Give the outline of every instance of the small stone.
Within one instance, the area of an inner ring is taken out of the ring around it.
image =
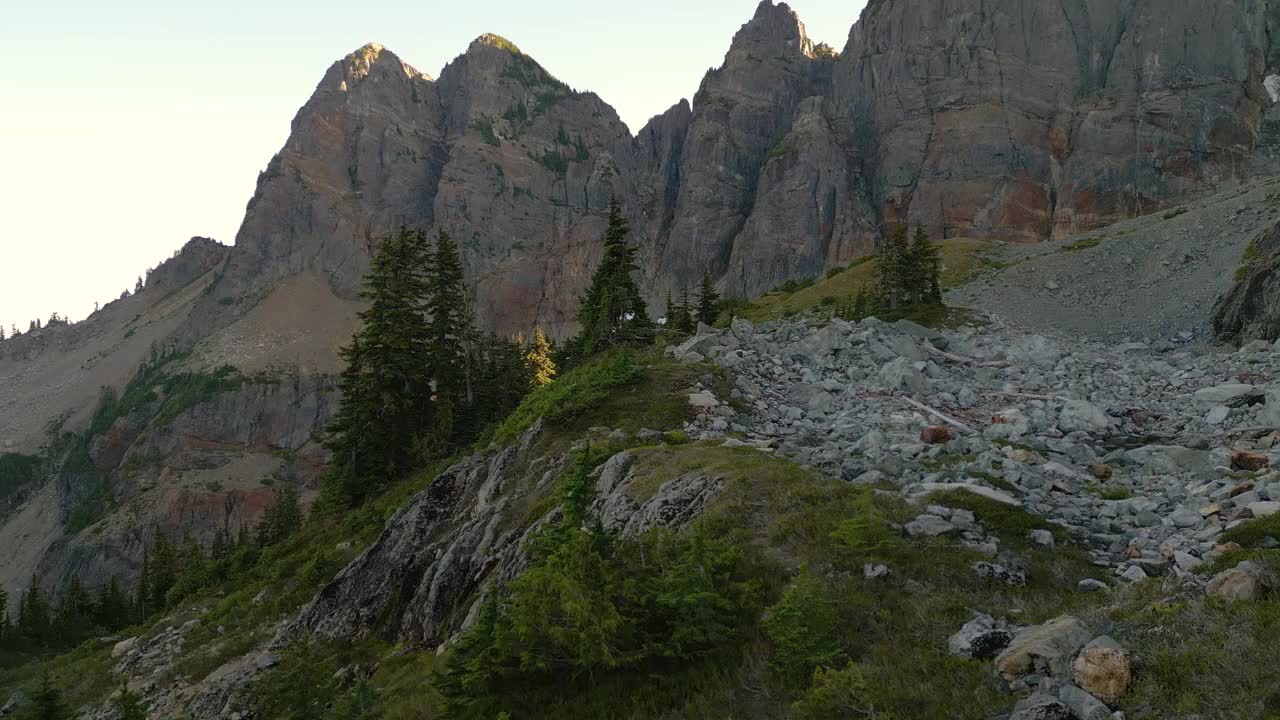
[[[1038,529],[1029,532],[1029,540],[1034,543],[1043,547],[1052,548],[1055,544],[1055,538],[1051,531],[1043,529]]]
[[[1015,706],[1013,714],[1009,716],[1009,720],[1073,720],[1072,711],[1056,697],[1044,693],[1040,693],[1021,700]]]
[[[1098,479],[1105,480],[1112,478],[1113,471],[1111,467],[1105,463],[1095,462],[1090,462],[1087,467],[1089,474]]]
[[[1187,508],[1181,508],[1168,517],[1174,527],[1186,529],[1198,526],[1203,519],[1200,513]]]
[[[927,444],[944,444],[950,442],[953,438],[951,431],[946,426],[931,426],[923,429],[920,436],[921,441]]]
[[[1216,406],[1207,413],[1204,420],[1207,424],[1216,426],[1225,423],[1230,415],[1230,408],[1223,406]]]
[[[1109,592],[1110,586],[1103,582],[1095,579],[1082,579],[1077,585],[1077,591],[1082,592]]]
[[[881,564],[866,563],[864,566],[864,579],[875,579],[888,576],[890,572],[889,568],[885,565]]]
[[[276,653],[263,653],[254,660],[255,667],[260,670],[265,670],[274,667],[280,663],[283,657]]]
[[[1121,573],[1121,578],[1133,583],[1140,582],[1149,578],[1144,570],[1136,565],[1130,565],[1125,571]]]

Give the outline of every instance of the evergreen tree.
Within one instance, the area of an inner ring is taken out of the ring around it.
[[[151,546],[144,553],[143,571],[139,583],[138,600],[143,616],[147,617],[156,612],[163,610],[166,606],[168,593],[178,579],[179,563],[177,548],[166,536],[156,529]]]
[[[137,294],[143,291],[144,287],[144,280],[140,275],[137,279],[134,289],[134,294]]]
[[[942,265],[941,254],[937,246],[932,243],[923,228],[918,225],[910,250],[912,260],[910,264],[914,274],[912,278],[914,303],[925,302],[939,305],[942,301],[940,278]]]
[[[40,684],[32,695],[31,717],[35,720],[64,720],[70,717],[70,712],[63,699],[61,693],[57,687],[53,685],[48,672],[41,675]]]
[[[2,341],[6,339],[6,332],[2,325],[1,327],[0,325],[0,341]]]
[[[18,624],[18,631],[29,642],[39,645],[47,643],[51,639],[52,623],[51,612],[48,601],[39,586],[37,578],[33,576],[31,583],[19,607]]]
[[[881,309],[892,312],[905,304],[907,299],[902,290],[908,283],[910,258],[907,240],[907,229],[904,224],[894,228],[881,249],[877,258],[876,281],[878,300]]]
[[[427,294],[425,267],[429,249],[423,233],[402,228],[398,234],[383,240],[371,264],[362,296],[370,305],[359,316],[364,326],[341,353],[347,364],[339,379],[342,400],[324,443],[334,456],[325,490],[326,499],[338,504],[356,501],[416,466],[416,453],[430,422],[432,370],[424,361],[430,349],[430,334],[422,307]]]
[[[632,275],[638,268],[635,259],[635,250],[627,242],[630,226],[615,197],[610,202],[603,257],[579,306],[580,333],[570,342],[570,356],[579,359],[617,345],[634,342],[646,336],[652,325],[643,300]]]
[[[302,526],[303,516],[298,493],[294,488],[290,487],[277,491],[272,502],[265,510],[257,529],[257,541],[259,546],[266,547],[284,541]]]
[[[670,329],[674,329],[677,308],[674,303],[671,291],[668,289],[666,294],[665,303],[665,311],[666,327]]]
[[[8,593],[0,586],[0,647],[6,646],[10,641],[12,632],[8,612]]]
[[[94,604],[94,615],[96,623],[105,629],[112,631],[128,626],[132,621],[132,610],[128,597],[123,591],[116,579],[112,578],[107,585],[100,589],[99,594]]]
[[[690,300],[688,288],[682,289],[680,302],[677,307],[676,324],[677,331],[688,334],[693,333],[696,329],[696,322],[693,311],[693,306]]]
[[[434,454],[441,456],[448,454],[458,428],[473,426],[463,415],[469,412],[473,403],[472,364],[468,349],[474,336],[465,291],[463,269],[456,245],[448,233],[441,229],[438,234],[427,277],[426,310],[429,317],[428,334],[428,362],[431,367],[435,397],[433,437],[438,445]]]
[[[117,720],[146,720],[146,709],[140,697],[129,690],[127,683],[121,685],[120,689],[111,699],[111,703],[116,713]]]
[[[697,312],[697,321],[707,325],[713,325],[718,318],[720,310],[720,296],[716,291],[710,273],[704,271],[699,290]]]
[[[533,338],[525,357],[530,370],[531,382],[534,387],[540,387],[551,383],[555,378],[557,371],[556,365],[552,357],[552,349],[541,328],[536,327]]]

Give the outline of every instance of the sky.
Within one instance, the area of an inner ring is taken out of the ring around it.
[[[682,98],[692,98],[706,70],[720,65],[735,31],[753,16],[756,0],[657,0],[625,4],[579,0],[397,1],[155,0],[16,0],[3,10],[0,39],[9,62],[0,102],[0,134],[5,152],[0,181],[0,323],[26,330],[30,320],[57,314],[78,321],[134,284],[136,277],[172,254],[194,235],[232,244],[261,169],[287,139],[290,122],[332,62],[370,41],[379,43],[433,78],[477,36],[489,32],[504,36],[573,88],[593,91],[615,107],[632,132]],[[814,40],[841,49],[866,0],[794,0],[790,3]]]

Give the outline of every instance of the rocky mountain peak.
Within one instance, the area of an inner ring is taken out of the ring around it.
[[[729,58],[751,59],[757,61],[764,59],[789,58],[800,55],[810,58],[813,54],[813,43],[808,38],[803,24],[796,13],[785,3],[774,4],[771,0],[762,0],[751,20],[742,27],[734,37],[729,53]]]

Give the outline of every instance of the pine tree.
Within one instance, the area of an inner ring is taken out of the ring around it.
[[[697,312],[697,321],[707,325],[713,325],[718,318],[720,310],[720,296],[716,291],[710,273],[704,271],[699,290]]]
[[[121,685],[120,689],[111,699],[111,703],[116,713],[117,720],[146,720],[146,709],[140,697],[129,690],[127,683]]]
[[[426,310],[429,317],[428,334],[428,362],[431,367],[435,399],[432,436],[439,445],[434,452],[438,457],[448,454],[458,429],[471,425],[463,415],[471,411],[473,402],[472,365],[468,347],[472,343],[474,334],[465,292],[463,269],[456,245],[448,233],[441,229],[438,234],[427,277]]]
[[[682,333],[693,333],[696,329],[696,322],[693,312],[693,305],[690,300],[688,287],[682,289],[680,302],[677,308],[676,329]]]
[[[383,240],[374,256],[362,296],[370,305],[359,316],[364,325],[341,355],[347,364],[339,379],[342,400],[324,443],[334,456],[324,493],[327,500],[341,504],[355,502],[416,466],[417,451],[430,423],[432,370],[427,362],[431,337],[423,310],[426,295],[426,264],[429,254],[425,236],[419,231],[403,229],[398,234]]]
[[[2,325],[1,327],[0,325],[0,341],[2,341],[6,339],[6,332]]]
[[[18,631],[26,639],[32,643],[39,645],[45,644],[51,639],[52,623],[51,612],[48,601],[40,587],[37,578],[33,576],[31,583],[19,607],[18,624]]]
[[[643,300],[632,275],[638,268],[635,259],[635,250],[627,242],[630,227],[615,196],[610,202],[603,257],[579,306],[580,333],[570,344],[570,356],[579,359],[613,346],[634,342],[646,336],[652,325]]]
[[[144,280],[140,275],[137,279],[134,289],[134,294],[137,294],[143,291],[144,287]]]
[[[552,349],[541,328],[536,327],[532,342],[526,354],[526,361],[530,369],[531,383],[534,387],[540,387],[551,383],[555,378],[557,371],[556,365],[552,357]]]
[[[909,264],[907,240],[907,229],[904,224],[894,228],[878,254],[876,272],[876,288],[878,296],[878,303],[883,310],[893,311],[905,304],[903,289],[909,270]]]
[[[64,720],[70,717],[70,711],[63,700],[60,690],[53,684],[49,675],[46,671],[41,677],[39,685],[33,694],[30,717],[34,720]]]
[[[116,579],[112,578],[107,585],[101,588],[98,596],[94,603],[94,618],[96,623],[110,632],[127,626],[132,623],[132,610],[128,597],[123,591]]]
[[[169,591],[177,581],[179,568],[178,552],[173,543],[157,529],[154,534],[152,543],[144,555],[144,567],[139,583],[138,597],[143,616],[146,617],[165,608]]]
[[[0,586],[0,647],[7,646],[11,637],[12,632],[8,612],[8,593]]]
[[[665,300],[665,311],[666,327],[669,329],[674,329],[677,309],[674,303],[671,291],[668,289]]]
[[[941,304],[942,296],[940,279],[942,260],[938,247],[931,242],[923,227],[918,226],[916,230],[910,251],[912,258],[911,266],[915,274],[913,278],[914,298],[915,302],[925,302],[933,304]]]
[[[292,486],[277,492],[271,504],[266,508],[257,529],[257,541],[260,546],[265,547],[284,541],[302,526],[303,518],[298,492]]]

